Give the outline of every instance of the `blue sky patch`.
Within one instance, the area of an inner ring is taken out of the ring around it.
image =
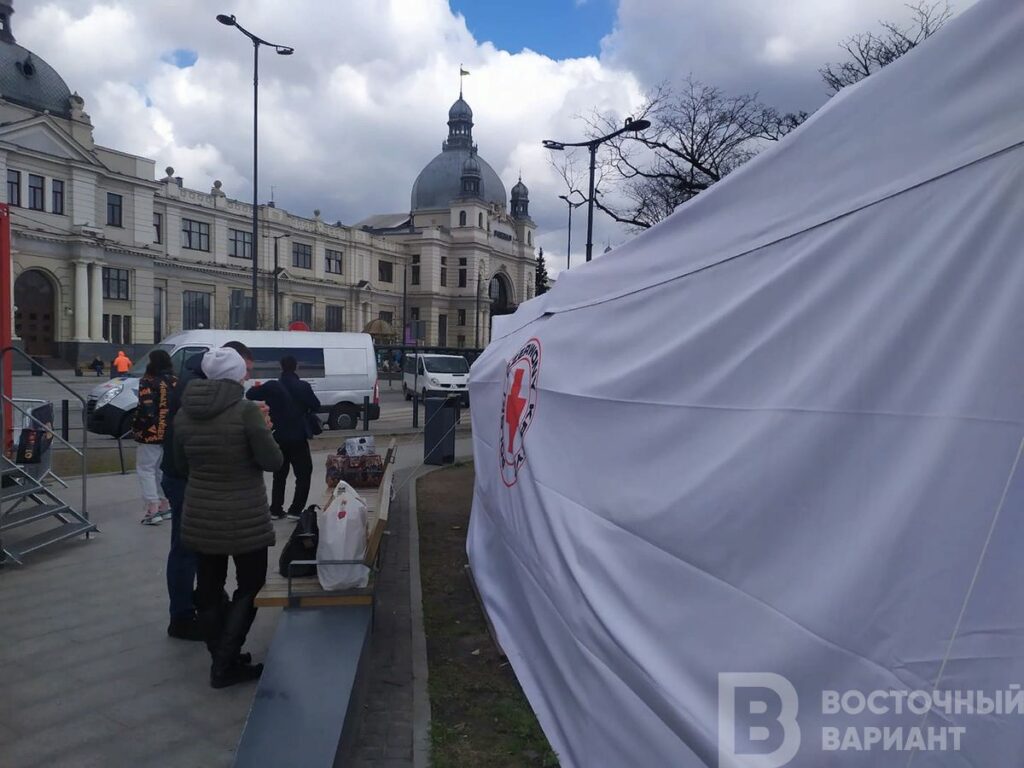
[[[527,48],[555,59],[574,58],[600,54],[600,39],[613,30],[617,4],[616,0],[504,0],[450,0],[451,10],[464,16],[468,28],[478,42],[491,41],[497,48],[515,53]]]
[[[162,57],[162,60],[172,64],[181,69],[189,68],[195,64],[198,58],[197,52],[187,49],[176,49]]]

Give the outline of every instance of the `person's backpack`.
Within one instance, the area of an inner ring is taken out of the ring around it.
[[[316,565],[299,565],[292,567],[289,573],[289,566],[292,561],[311,560],[316,560],[319,540],[319,532],[317,520],[318,505],[311,505],[302,511],[300,518],[281,552],[279,560],[279,571],[282,576],[309,577],[317,575]]]

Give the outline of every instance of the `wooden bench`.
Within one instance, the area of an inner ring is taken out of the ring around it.
[[[348,753],[358,720],[358,691],[372,631],[375,586],[388,519],[396,448],[392,439],[385,456],[385,471],[380,489],[356,489],[367,502],[369,535],[365,562],[372,570],[367,588],[336,591],[323,591],[316,577],[287,579],[274,572],[256,598],[256,606],[284,608],[264,664],[263,672],[235,756],[234,765],[243,768],[267,766],[333,766]]]

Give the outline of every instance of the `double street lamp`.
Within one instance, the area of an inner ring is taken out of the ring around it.
[[[259,239],[258,234],[258,54],[260,45],[266,45],[273,48],[278,55],[291,55],[295,50],[288,46],[272,43],[257,36],[247,30],[238,23],[234,15],[217,14],[217,21],[227,26],[233,26],[252,41],[254,50],[253,87],[253,192],[252,215],[252,296],[250,326],[252,330],[257,330],[258,316],[257,294],[258,290],[258,260],[257,256]]]
[[[568,206],[568,227],[567,250],[567,270],[571,265],[571,231],[572,213],[574,209],[584,204],[587,200],[579,190],[574,189],[567,195],[559,195],[559,198],[566,202]],[[579,196],[579,202],[573,200],[573,195]]]
[[[627,132],[638,132],[649,128],[651,124],[647,119],[635,120],[630,116],[625,122],[624,126],[613,132],[601,137],[582,142],[570,143],[551,140],[543,140],[543,146],[548,149],[561,151],[568,147],[588,147],[590,154],[589,177],[588,217],[586,253],[586,262],[592,261],[592,231],[595,188],[596,151],[600,145]]]

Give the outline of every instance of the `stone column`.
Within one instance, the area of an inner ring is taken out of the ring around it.
[[[89,341],[89,316],[88,263],[84,261],[75,261],[75,295],[74,318],[74,335],[76,341]]]
[[[102,318],[103,302],[102,279],[102,265],[94,262],[91,267],[91,293],[89,317],[89,335],[94,342],[102,342]]]

